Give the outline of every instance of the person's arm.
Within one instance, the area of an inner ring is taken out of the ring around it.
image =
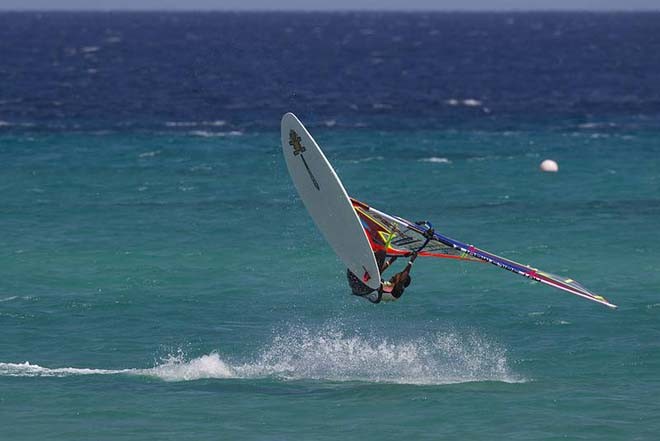
[[[396,261],[398,257],[396,256],[391,256],[389,260],[385,261],[381,269],[381,273],[385,271],[386,269],[390,267],[390,265]]]
[[[402,273],[410,273],[412,266],[418,255],[418,252],[413,252],[406,266],[401,272]]]

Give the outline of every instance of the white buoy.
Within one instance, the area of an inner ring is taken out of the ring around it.
[[[544,172],[558,172],[558,165],[556,161],[549,159],[545,159],[540,165],[540,170]]]

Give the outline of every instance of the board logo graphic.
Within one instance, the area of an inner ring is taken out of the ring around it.
[[[293,148],[293,152],[294,156],[296,156],[306,151],[305,147],[301,144],[301,137],[292,129],[291,131],[290,129],[289,139],[289,143]]]
[[[320,186],[317,180],[313,174],[302,153],[306,151],[305,147],[301,144],[301,137],[294,131],[296,130],[291,129],[289,135],[289,143],[293,148],[293,156],[298,156],[299,155],[313,184],[316,189],[320,191]]]
[[[371,278],[370,274],[364,266],[361,267],[364,269],[364,273],[362,279],[364,283],[368,282]]]

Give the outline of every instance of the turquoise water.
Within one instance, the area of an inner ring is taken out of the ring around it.
[[[366,440],[656,440],[660,431],[660,147],[660,13],[120,13],[33,13],[0,13],[0,440]],[[405,297],[395,304],[373,305],[349,294],[344,268],[317,231],[297,196],[281,154],[279,120],[287,110],[296,113],[316,137],[352,195],[384,211],[414,220],[429,219],[441,233],[509,258],[573,278],[620,306],[613,310],[480,263],[418,259]],[[560,163],[557,175],[538,172],[538,164],[548,157]]]
[[[660,428],[660,327],[660,231],[660,133],[650,129],[614,129],[606,125],[527,126],[524,130],[377,130],[369,128],[315,128],[311,129],[352,195],[392,214],[433,221],[438,231],[509,258],[573,277],[620,306],[616,312],[484,264],[419,259],[410,288],[397,304],[374,305],[349,295],[342,266],[312,224],[287,174],[276,131],[6,131],[0,135],[0,276],[0,438],[18,440],[47,439],[354,439],[493,439],[655,439]],[[545,158],[555,159],[561,168],[558,174],[539,173],[538,164]]]

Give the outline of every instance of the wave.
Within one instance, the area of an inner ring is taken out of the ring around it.
[[[195,127],[204,126],[221,127],[226,125],[226,121],[222,120],[218,120],[214,121],[169,121],[164,124],[168,127]]]
[[[427,158],[422,158],[418,160],[421,162],[438,163],[451,164],[451,162],[448,158],[440,157],[429,157]]]
[[[143,369],[96,369],[71,367],[50,368],[29,363],[0,363],[0,376],[39,377],[60,377],[84,375],[123,375],[152,377],[167,381],[187,381],[203,379],[274,379],[287,381],[296,380],[323,380],[327,381],[430,385],[488,381],[514,383],[527,381],[510,372],[505,351],[476,335],[462,335],[450,333],[440,333],[429,337],[395,340],[387,338],[348,336],[338,329],[330,327],[315,332],[304,328],[292,329],[281,335],[277,336],[252,359],[241,361],[232,361],[216,352],[188,360],[181,353],[170,356],[154,367]]]
[[[159,150],[155,150],[153,151],[143,152],[138,155],[139,158],[142,158],[153,157],[158,155],[162,152]]]
[[[1,120],[0,121],[0,127],[33,127],[36,125],[33,123],[25,123],[27,122],[18,123]]]
[[[189,135],[204,137],[216,137],[235,136],[239,136],[243,134],[243,133],[239,131],[221,132],[215,132],[200,130],[189,131]]]
[[[372,157],[368,157],[357,159],[353,159],[348,161],[351,163],[355,163],[354,164],[366,162],[376,161],[380,161],[384,160],[384,156],[370,156]]]
[[[451,106],[479,107],[482,106],[482,101],[472,98],[460,99],[452,98],[447,100],[446,99],[445,103]]]
[[[32,297],[28,296],[21,296],[11,295],[13,296],[5,297],[0,297],[0,303],[7,302],[9,302],[17,299],[22,300],[32,300]]]
[[[586,123],[578,124],[578,128],[581,129],[587,130],[598,129],[610,129],[618,127],[619,126],[615,123],[611,122],[588,122]]]
[[[80,48],[80,52],[83,53],[91,53],[98,52],[101,48],[98,46],[87,46]]]

